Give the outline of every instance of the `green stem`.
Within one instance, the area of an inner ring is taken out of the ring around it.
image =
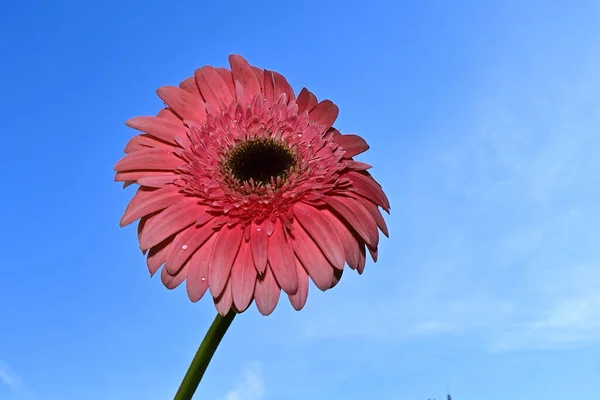
[[[213,322],[196,353],[180,386],[175,396],[174,400],[191,400],[211,360],[217,348],[232,322],[236,314],[232,309],[224,318],[218,313]]]

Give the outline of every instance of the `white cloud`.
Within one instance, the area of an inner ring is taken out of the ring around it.
[[[223,399],[224,400],[260,400],[264,397],[265,391],[265,383],[262,374],[262,364],[254,362],[248,365],[245,369],[240,382],[235,388],[227,393]]]

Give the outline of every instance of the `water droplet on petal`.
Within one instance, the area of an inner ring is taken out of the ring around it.
[[[181,246],[182,250],[186,250],[188,247],[189,246],[185,244]]]
[[[205,281],[206,279],[206,277],[202,277],[201,280],[201,281]]]
[[[300,133],[297,135],[300,139],[302,136],[302,134]]]
[[[257,226],[256,230],[259,231],[263,230],[262,229],[261,226]]]

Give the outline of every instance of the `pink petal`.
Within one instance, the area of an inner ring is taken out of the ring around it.
[[[134,136],[127,144],[125,148],[124,152],[128,154],[138,151],[145,150],[149,148],[162,148],[171,149],[174,147],[167,143],[161,141],[151,136],[146,134]]]
[[[256,269],[259,274],[263,274],[265,270],[267,265],[268,249],[268,239],[267,235],[266,230],[263,225],[258,225],[252,222],[251,229],[251,236],[250,241],[252,256]]]
[[[353,161],[349,161],[347,165],[347,168],[351,170],[358,171],[364,171],[372,168],[372,165],[363,162]]]
[[[313,93],[309,91],[304,87],[299,94],[296,102],[298,106],[298,113],[307,112],[311,112],[318,103],[317,97]]]
[[[238,102],[241,103],[250,104],[251,100],[246,94],[246,91],[244,86],[240,81],[236,81],[234,82],[235,88],[235,95],[237,100],[238,98]]]
[[[273,234],[275,227],[275,223],[270,219],[266,219],[263,224],[265,228],[265,230],[268,236],[270,236]]]
[[[255,96],[261,93],[261,87],[257,77],[249,63],[242,57],[238,55],[230,55],[229,59],[231,67],[231,70],[234,82],[239,81],[244,87],[245,98],[238,98],[238,100],[249,104]]]
[[[330,289],[335,287],[339,282],[340,281],[343,274],[343,270],[336,270],[338,269],[334,270],[334,275]]]
[[[165,240],[156,246],[153,247],[149,250],[147,258],[147,265],[151,276],[153,276],[158,270],[166,261],[167,254],[170,249],[170,245],[176,236],[173,236],[169,239]]]
[[[174,274],[183,267],[183,266],[199,248],[201,246],[213,235],[214,231],[211,227],[206,225],[199,227],[192,225],[178,235],[174,241],[170,251],[167,255],[166,268],[170,274]]]
[[[201,99],[180,88],[171,86],[163,86],[157,90],[158,96],[166,103],[183,119],[200,123],[206,120],[206,113],[205,106]]]
[[[180,231],[194,223],[200,214],[204,212],[204,207],[198,206],[196,198],[183,198],[182,200],[174,204],[162,211],[148,222],[144,227],[140,240],[140,246],[143,251],[154,246],[171,235]]]
[[[366,243],[373,247],[377,246],[379,240],[379,236],[377,230],[377,226],[367,211],[362,206],[359,202],[351,198],[345,197],[337,196],[335,197],[325,197],[324,200],[330,207],[344,218],[350,226],[355,229],[358,234],[364,239]]]
[[[171,108],[167,107],[168,108],[165,108],[160,111],[159,112],[156,117],[162,119],[167,120],[173,122],[180,123],[183,121],[182,120]]]
[[[279,286],[278,286],[270,268],[266,269],[265,274],[256,281],[255,292],[254,294],[256,306],[262,315],[267,316],[273,312],[279,300],[281,290]]]
[[[338,233],[341,242],[344,248],[345,258],[347,263],[352,269],[356,269],[356,267],[359,263],[360,257],[358,245],[356,237],[342,221],[330,211],[326,210],[329,215],[328,221],[331,225],[332,230],[334,230]]]
[[[179,87],[184,90],[190,93],[196,97],[202,100],[202,97],[198,88],[195,77],[190,77],[180,83]]]
[[[357,271],[361,276],[364,271],[366,264],[366,252],[365,247],[363,244],[359,245],[360,255],[359,262],[356,268]]]
[[[298,259],[304,267],[315,284],[319,289],[324,291],[330,288],[333,278],[333,267],[316,244],[311,238],[301,225],[296,223],[294,226],[292,241],[292,246]]]
[[[378,256],[378,248],[372,249],[368,247],[367,247],[374,262],[377,262]]]
[[[147,224],[155,218],[159,213],[157,212],[150,215],[147,215],[141,218],[138,224],[138,229],[137,227],[138,235],[138,240],[140,240]]]
[[[189,268],[186,285],[188,296],[192,302],[197,302],[203,297],[207,290],[209,283],[208,279],[209,261],[216,235],[212,235],[192,256],[186,264]]]
[[[252,69],[255,74],[257,78],[261,88],[261,92],[264,92],[263,82],[264,80],[264,71],[258,67],[252,66]]]
[[[172,150],[160,148],[149,148],[149,149],[129,154],[124,157],[115,165],[114,169],[117,171],[140,170],[174,170],[186,163],[183,160],[175,155]]]
[[[272,72],[274,79],[275,87],[275,91],[274,96],[277,101],[281,96],[281,95],[285,93],[288,102],[294,100],[295,100],[295,94],[292,88],[284,76],[276,72]]]
[[[299,311],[305,306],[307,299],[309,288],[309,284],[308,275],[301,263],[295,256],[294,260],[296,267],[296,272],[298,276],[298,289],[296,293],[292,295],[288,295],[291,304],[295,310]]]
[[[341,133],[336,128],[330,127],[326,132],[332,136],[334,138],[341,135]]]
[[[220,74],[224,81],[227,85],[232,96],[232,98],[234,98],[235,92],[235,87],[231,71],[227,69],[223,68],[215,68],[219,74]]]
[[[228,106],[234,99],[232,92],[223,78],[215,68],[208,66],[198,69],[195,73],[196,81],[202,95],[207,102],[217,107],[221,107],[221,105]]]
[[[231,276],[231,280],[233,300],[236,308],[239,312],[245,311],[251,303],[255,287],[257,277],[257,273],[252,256],[250,243],[246,242],[242,242],[241,246],[235,261],[234,260]]]
[[[344,157],[346,158],[350,158],[362,153],[368,150],[369,146],[365,140],[361,137],[357,135],[349,134],[342,135],[338,135],[334,137],[333,142],[342,147],[345,152]]]
[[[215,216],[208,213],[203,213],[196,222],[197,227],[198,226],[201,226],[206,224],[209,222],[214,221],[215,217]]]
[[[275,102],[276,101],[275,92],[275,82],[274,75],[272,71],[265,70],[264,72],[263,87],[264,96],[271,102]]]
[[[354,197],[354,199],[358,201],[369,214],[379,228],[385,236],[389,238],[389,231],[387,225],[376,204],[360,196]]]
[[[390,211],[390,203],[382,189],[375,180],[358,172],[350,171],[342,176],[350,178],[358,194],[368,199],[373,200],[385,210],[389,213]]]
[[[328,100],[324,100],[319,103],[313,110],[309,112],[309,115],[312,120],[329,128],[333,125],[339,113],[339,108],[332,101]]]
[[[140,185],[152,188],[161,188],[167,185],[174,183],[179,176],[175,174],[166,174],[162,175],[146,176],[138,179],[137,183],[141,184]]]
[[[296,293],[298,289],[298,280],[294,258],[294,250],[290,244],[286,239],[284,231],[281,223],[278,219],[275,225],[275,229],[273,233],[269,238],[269,249],[268,254],[269,264],[276,280],[279,285],[288,295]]]
[[[343,247],[336,232],[332,232],[329,224],[326,218],[315,208],[305,203],[299,202],[294,205],[294,214],[299,222],[314,241],[319,247],[332,265],[339,269],[343,268],[345,258],[343,251]]]
[[[136,182],[139,180],[150,177],[172,177],[176,177],[172,171],[142,170],[130,170],[132,171],[117,172],[115,176],[115,181],[128,181],[132,180]],[[173,181],[176,179],[174,178]]]
[[[218,297],[223,290],[231,271],[234,261],[239,250],[243,235],[243,231],[240,226],[234,226],[231,228],[224,226],[218,231],[209,261],[209,286],[213,297]]]
[[[177,187],[170,185],[157,190],[153,189],[140,188],[128,205],[120,223],[122,227],[130,224],[136,220],[144,216],[166,208],[182,197]]]
[[[214,302],[218,312],[224,317],[231,309],[232,305],[232,296],[231,279],[232,278],[228,279],[224,288],[220,296],[214,299]]]
[[[175,275],[170,275],[165,268],[162,269],[161,274],[161,279],[163,283],[167,289],[172,290],[176,288],[186,279],[187,275],[188,269],[187,265],[182,269]]]
[[[147,116],[142,116],[140,117],[136,117],[129,120],[125,123],[128,127],[147,133],[163,141],[176,145],[175,138],[178,137],[186,137],[187,135],[186,128],[181,121],[176,122],[163,118]]]
[[[295,93],[293,89],[287,80],[284,76],[274,71],[275,78],[276,90],[276,96],[280,96],[279,92],[280,93],[286,93],[288,101],[292,101],[296,99]]]

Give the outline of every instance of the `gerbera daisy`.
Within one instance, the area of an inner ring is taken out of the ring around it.
[[[172,289],[186,281],[188,297],[194,302],[199,301],[209,289],[218,310],[223,316],[232,309],[242,313],[254,300],[262,315],[269,315],[277,305],[282,290],[287,294],[293,307],[299,311],[306,303],[310,278],[319,289],[324,291],[338,284],[345,264],[363,274],[367,249],[376,262],[380,229],[387,237],[388,231],[379,207],[390,213],[390,204],[381,187],[367,171],[370,165],[354,160],[355,156],[367,150],[370,146],[358,135],[340,133],[333,125],[338,115],[338,107],[329,100],[319,102],[314,94],[303,88],[297,97],[286,79],[278,73],[253,67],[242,56],[232,55],[229,59],[232,70],[203,66],[177,87],[167,86],[159,88],[157,94],[167,105],[156,117],[144,116],[131,119],[125,124],[144,133],[133,138],[125,148],[126,156],[117,163],[115,180],[140,185],[121,221],[122,227],[139,219],[139,242],[152,276],[163,266],[160,277],[167,288]]]

